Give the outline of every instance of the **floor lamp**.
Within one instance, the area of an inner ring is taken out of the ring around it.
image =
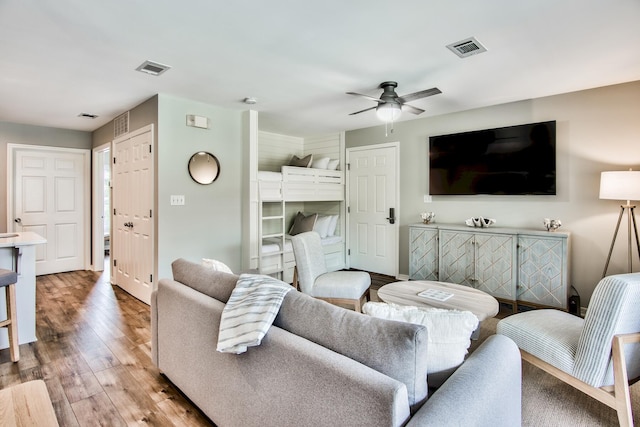
[[[620,212],[603,273],[605,278],[615,242],[625,210],[627,211],[628,233],[628,269],[630,274],[632,271],[632,226],[635,233],[635,238],[640,260],[640,244],[634,210],[636,206],[632,206],[630,202],[640,200],[640,171],[613,171],[601,173],[600,188],[600,199],[621,200],[626,200],[626,205],[620,205]]]

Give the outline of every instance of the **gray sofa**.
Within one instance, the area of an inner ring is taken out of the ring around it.
[[[180,258],[172,264],[174,279],[161,279],[152,294],[151,309],[153,361],[163,374],[184,393],[218,426],[493,426],[518,426],[521,422],[521,363],[518,349],[510,339],[496,335],[490,337],[435,391],[428,389],[426,378],[427,329],[423,326],[378,319],[328,304],[295,291],[288,293],[272,326],[260,345],[240,355],[216,352],[220,314],[235,285],[238,276],[215,271]]]

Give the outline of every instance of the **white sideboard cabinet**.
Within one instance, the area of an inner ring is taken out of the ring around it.
[[[462,226],[441,224],[414,224],[409,226],[410,245],[409,274],[411,280],[435,280],[466,285],[486,292],[498,299],[512,304],[515,312],[518,304],[532,307],[545,306],[567,310],[569,291],[569,233],[505,228],[474,228]]]

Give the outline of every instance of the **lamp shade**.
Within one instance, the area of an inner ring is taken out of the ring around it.
[[[601,173],[600,188],[599,199],[625,200],[629,201],[634,200],[640,200],[640,171],[633,171],[610,171]]]
[[[391,102],[386,102],[378,105],[376,109],[376,113],[379,119],[387,123],[396,121],[400,117],[401,113],[401,108],[399,104]]]

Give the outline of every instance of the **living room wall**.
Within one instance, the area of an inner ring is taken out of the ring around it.
[[[7,158],[7,144],[21,144],[80,149],[91,149],[91,133],[89,132],[63,129],[6,122],[0,122],[0,164],[6,172]],[[0,175],[0,232],[7,232],[7,176],[5,172]]]
[[[180,257],[198,262],[203,257],[214,258],[226,263],[234,271],[241,271],[242,213],[242,177],[243,130],[242,111],[230,110],[202,103],[161,94],[158,103],[158,158],[157,172],[158,228],[157,232],[159,277],[172,277],[170,263]],[[217,157],[220,163],[220,174],[215,182],[209,185],[203,185],[193,182],[186,167],[190,158],[197,151],[208,151]],[[210,121],[209,129],[185,126],[188,113],[208,117]],[[170,195],[185,195],[185,206],[170,206]]]
[[[130,130],[135,130],[150,124],[155,124],[156,160],[156,257],[158,278],[172,277],[171,262],[180,257],[198,262],[203,257],[216,258],[226,263],[235,271],[241,271],[241,198],[243,130],[242,112],[229,110],[190,100],[159,94],[130,110]],[[191,155],[199,151],[209,151],[217,157],[221,165],[219,178],[212,185],[199,185],[190,178],[187,167]],[[93,147],[110,142],[113,138],[113,121],[94,132]],[[186,126],[186,117],[189,113],[210,118],[210,129],[204,129]],[[185,206],[170,206],[170,195],[185,195]]]
[[[571,232],[570,283],[579,291],[582,307],[587,305],[593,290],[601,277],[618,216],[620,201],[599,200],[600,172],[611,170],[640,170],[640,81],[552,96],[439,116],[396,123],[394,133],[385,138],[384,125],[346,132],[346,148],[370,145],[393,141],[400,141],[400,204],[399,211],[400,239],[399,272],[408,276],[409,250],[408,225],[420,221],[419,212],[435,211],[437,222],[463,224],[465,219],[474,216],[495,218],[498,226],[543,229],[542,222],[545,217],[562,219],[561,230]],[[557,120],[557,196],[434,196],[431,203],[424,203],[424,195],[428,194],[428,136],[544,121]],[[607,274],[627,272],[627,230],[625,221],[621,227]],[[634,249],[634,271],[640,271],[640,261]]]

